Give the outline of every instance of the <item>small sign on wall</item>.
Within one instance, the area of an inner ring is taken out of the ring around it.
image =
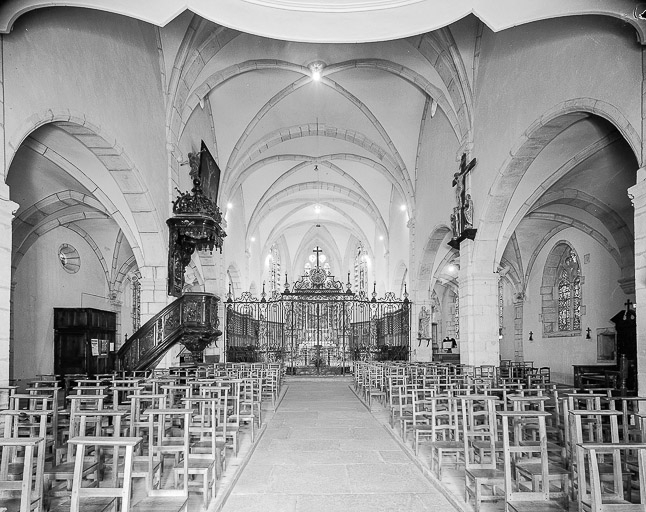
[[[97,339],[91,339],[91,348],[92,356],[99,356],[99,340]]]

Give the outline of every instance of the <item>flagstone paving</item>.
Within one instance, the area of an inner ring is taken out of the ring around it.
[[[351,381],[347,379],[314,379],[291,382],[280,407],[269,422],[263,435],[223,507],[223,512],[254,511],[272,512],[363,511],[370,512],[404,510],[408,512],[422,511],[451,512],[455,510],[442,494],[431,484],[388,432],[370,413],[349,387]]]

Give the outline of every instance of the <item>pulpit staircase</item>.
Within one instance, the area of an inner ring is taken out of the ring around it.
[[[159,312],[138,329],[120,348],[117,353],[120,370],[125,371],[138,371],[151,369],[155,367],[167,351],[176,344],[180,343],[193,352],[199,352],[223,333],[219,330],[218,307],[219,298],[213,294],[196,292],[190,292],[184,294]]]

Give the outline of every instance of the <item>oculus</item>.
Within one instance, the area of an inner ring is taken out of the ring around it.
[[[58,252],[58,257],[61,264],[65,271],[72,274],[79,272],[81,262],[80,261],[80,256],[78,252],[74,247],[70,245],[65,243],[60,246]]]

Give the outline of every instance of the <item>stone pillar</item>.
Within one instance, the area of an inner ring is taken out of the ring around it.
[[[627,190],[634,206],[635,268],[635,301],[638,307],[636,318],[637,328],[637,367],[638,397],[646,392],[646,314],[644,314],[646,303],[646,167],[638,170],[637,177],[638,183]]]
[[[170,303],[172,298],[167,295],[167,269],[164,267],[144,267],[140,269],[142,277],[139,281],[141,286],[141,326]],[[176,362],[173,356],[176,351],[171,349],[162,360],[158,366],[163,367],[175,366]]]
[[[484,365],[499,365],[499,349],[498,284],[498,275],[484,265],[478,264],[472,260],[474,242],[467,239],[460,244],[459,300],[460,338],[460,345],[461,363],[475,366]]]
[[[514,353],[516,361],[524,361],[524,350],[523,327],[524,299],[524,293],[520,293],[515,295],[513,304],[514,316]]]
[[[12,280],[11,260],[12,254],[12,224],[13,216],[19,205],[9,199],[9,187],[2,181],[0,185],[0,385],[8,385],[11,375],[11,314]]]
[[[222,301],[222,296],[226,301],[226,294],[228,290],[224,289],[224,277],[225,275],[223,261],[223,257],[217,250],[211,254],[204,252],[200,252],[199,257],[201,265],[202,276],[204,280],[204,292],[211,293],[217,296],[221,299],[218,305],[218,309],[219,329],[224,331],[224,323]],[[224,337],[220,336],[217,341],[217,345],[213,344],[205,349],[205,355],[220,355],[220,361],[224,360],[223,345],[224,347]]]
[[[4,36],[0,35],[0,171],[1,169],[3,178],[2,183],[4,184],[8,172],[8,168],[6,168],[6,156],[5,118],[4,80],[3,50]]]

